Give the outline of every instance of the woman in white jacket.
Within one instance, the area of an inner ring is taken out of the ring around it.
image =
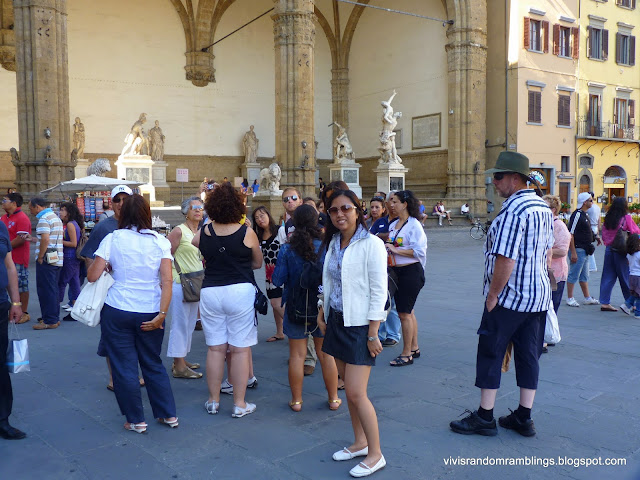
[[[328,212],[330,220],[327,225],[323,247],[327,250],[323,271],[323,299],[318,321],[319,327],[326,332],[322,350],[335,358],[340,376],[345,381],[345,390],[355,438],[353,444],[333,454],[333,459],[337,461],[349,460],[361,456],[366,457],[349,472],[353,477],[367,476],[384,467],[386,462],[381,452],[376,412],[367,395],[367,386],[371,368],[375,363],[375,357],[383,350],[378,335],[378,329],[386,314],[384,308],[387,297],[387,284],[386,251],[382,241],[368,232],[358,198],[351,190],[336,190],[328,200]]]

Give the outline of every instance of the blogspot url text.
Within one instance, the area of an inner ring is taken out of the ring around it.
[[[565,456],[549,457],[526,456],[522,457],[453,457],[443,458],[445,466],[541,466],[545,468],[556,466],[571,466],[577,468],[582,467],[605,466],[626,466],[626,458],[580,457],[569,457]]]

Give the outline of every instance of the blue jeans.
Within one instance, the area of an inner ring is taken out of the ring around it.
[[[388,338],[399,342],[401,338],[401,323],[396,308],[395,301],[392,297],[391,302],[391,308],[389,311],[385,322],[381,322],[379,329],[379,339],[382,341]]]
[[[59,322],[59,317],[60,305],[58,299],[58,281],[62,267],[47,264],[46,262],[40,263],[36,261],[36,279],[37,293],[42,317],[44,324],[54,324]]]
[[[625,300],[629,298],[630,294],[629,281],[629,265],[626,256],[613,251],[610,246],[606,246],[604,260],[602,270],[600,289],[600,303],[604,305],[610,304],[611,294],[616,281],[619,280],[623,296]]]
[[[102,337],[111,364],[114,390],[115,395],[122,413],[130,423],[140,423],[144,421],[144,415],[138,373],[138,363],[141,369],[154,418],[168,418],[176,416],[176,407],[168,375],[160,356],[162,345],[164,330],[141,331],[141,322],[152,320],[158,313],[137,313],[120,310],[105,304],[101,313],[101,324]]]

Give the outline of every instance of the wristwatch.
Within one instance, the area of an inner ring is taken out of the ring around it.
[[[378,339],[378,337],[373,337],[369,336],[368,338],[367,336],[367,340],[370,342],[372,342]]]

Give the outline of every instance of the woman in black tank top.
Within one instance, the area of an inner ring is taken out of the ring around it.
[[[229,378],[225,391],[233,391],[234,398],[233,417],[241,417],[254,412],[257,405],[245,401],[245,395],[250,372],[251,358],[250,346],[257,344],[257,327],[253,305],[255,296],[253,270],[262,267],[262,254],[256,233],[245,226],[246,208],[239,193],[228,183],[215,188],[205,199],[205,210],[212,221],[199,230],[192,243],[199,248],[205,259],[205,274],[200,297],[200,309],[203,328],[208,349],[206,369],[209,397],[205,404],[206,411],[210,414],[218,414],[220,393],[224,370],[224,361],[228,358]],[[253,386],[258,383],[253,376],[249,383]]]

